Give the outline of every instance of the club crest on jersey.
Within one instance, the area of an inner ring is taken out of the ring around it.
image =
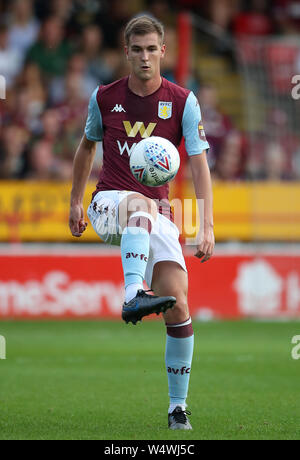
[[[167,102],[159,101],[158,110],[158,117],[165,120],[171,118],[172,116],[172,102]]]

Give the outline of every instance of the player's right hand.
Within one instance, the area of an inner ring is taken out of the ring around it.
[[[197,236],[197,251],[194,255],[201,260],[202,258],[201,263],[203,263],[207,261],[212,257],[214,249],[215,243],[215,239],[214,235],[213,226],[207,226],[204,230],[200,230]]]
[[[70,229],[73,236],[77,237],[81,237],[87,226],[88,225],[84,218],[84,211],[83,206],[78,204],[79,205],[72,205],[70,209],[69,224]]]

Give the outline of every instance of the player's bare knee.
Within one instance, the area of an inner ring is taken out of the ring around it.
[[[156,219],[157,215],[157,207],[155,202],[151,199],[141,195],[135,197],[131,199],[128,205],[128,217],[129,219],[131,215],[136,212],[143,212],[149,214],[155,219]]]
[[[182,301],[177,301],[174,307],[174,311],[178,314],[185,316],[187,315],[189,310],[188,307],[187,301],[180,300]]]
[[[189,317],[189,310],[187,300],[183,298],[178,298],[177,296],[177,300],[176,303],[173,308],[167,311],[165,315],[165,322],[171,324],[180,323],[186,321]]]
[[[138,193],[130,195],[122,200],[119,206],[119,224],[123,230],[128,225],[129,221],[133,214],[138,212],[146,214],[143,217],[144,221],[148,214],[152,217],[150,219],[152,224],[157,218],[157,206],[155,201]]]

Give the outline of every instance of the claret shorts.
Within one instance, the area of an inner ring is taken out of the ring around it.
[[[89,219],[96,233],[105,243],[115,245],[120,245],[122,233],[122,229],[119,224],[118,211],[121,201],[134,192],[112,190],[110,191],[101,191],[96,194],[87,211]],[[145,276],[145,280],[149,288],[151,288],[153,269],[156,263],[162,261],[170,261],[177,262],[187,272],[186,266],[179,240],[179,231],[175,224],[159,213],[153,226],[150,238],[150,251]]]

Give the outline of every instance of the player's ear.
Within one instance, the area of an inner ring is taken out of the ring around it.
[[[164,58],[166,49],[166,45],[164,43],[161,48],[161,58]]]
[[[125,44],[124,49],[126,58],[128,61],[128,48]]]

